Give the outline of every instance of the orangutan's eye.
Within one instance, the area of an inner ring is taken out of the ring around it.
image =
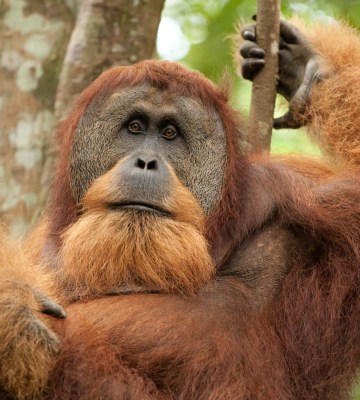
[[[173,140],[177,135],[177,130],[174,126],[170,125],[168,125],[168,126],[164,128],[161,134],[161,136],[167,140]]]
[[[137,120],[134,120],[129,123],[128,128],[129,132],[134,134],[143,133],[143,128],[141,122]]]

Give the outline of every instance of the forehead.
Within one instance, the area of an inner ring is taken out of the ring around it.
[[[152,104],[159,107],[163,106],[167,104],[171,104],[175,102],[184,97],[180,95],[172,93],[167,89],[160,90],[160,89],[144,84],[137,86],[131,87],[127,87],[119,89],[115,92],[108,98],[107,105],[109,108],[113,105],[118,105],[123,102],[127,102],[132,101],[133,103],[137,103],[141,102],[145,104]]]
[[[216,138],[224,138],[224,131],[223,124],[218,112],[211,106],[205,106],[200,99],[189,97],[164,89],[158,89],[147,84],[143,84],[138,86],[120,88],[104,99],[96,99],[90,106],[85,114],[85,118],[83,121],[87,126],[100,123],[110,125],[115,125],[120,126],[134,116],[140,115],[144,115],[154,123],[159,123],[165,119],[170,120],[178,125],[188,139],[201,137]]]
[[[177,119],[183,123],[189,122],[200,122],[204,123],[209,122],[213,129],[218,130],[222,130],[221,118],[216,110],[210,106],[206,106],[198,99],[184,96],[166,89],[159,89],[145,84],[138,86],[121,88],[110,95],[105,101],[101,108],[104,115],[111,115],[126,116],[126,114],[136,112],[147,114],[150,117],[159,118],[168,117]]]
[[[168,110],[173,112],[180,111],[184,106],[184,102],[185,98],[182,96],[173,94],[166,90],[160,90],[156,88],[145,85],[141,85],[141,86],[122,88],[111,95],[107,100],[105,106],[105,110],[124,109],[130,107],[135,110],[138,109],[145,112],[152,112],[155,110]]]

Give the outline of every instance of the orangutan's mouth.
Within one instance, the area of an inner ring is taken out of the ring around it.
[[[110,203],[108,204],[109,208],[116,210],[119,209],[126,209],[142,211],[154,213],[159,215],[168,217],[171,216],[171,213],[163,208],[153,204],[142,202],[124,201],[126,202],[118,202]]]

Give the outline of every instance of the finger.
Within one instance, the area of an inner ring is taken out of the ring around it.
[[[308,97],[311,88],[314,83],[319,82],[323,79],[322,78],[319,72],[320,67],[317,58],[313,57],[314,58],[311,58],[306,66],[305,71],[303,82],[303,85],[307,88],[305,93]]]
[[[265,51],[259,47],[254,47],[250,49],[249,54],[251,58],[265,59]]]
[[[289,111],[282,116],[274,119],[273,123],[273,127],[276,129],[297,129],[303,126],[302,125],[299,121],[295,120],[291,112]]]
[[[296,44],[300,43],[303,36],[297,28],[293,25],[286,21],[282,20],[280,22],[280,35],[281,37],[286,43],[291,44]]]
[[[248,80],[252,80],[257,73],[262,69],[266,62],[262,59],[245,59],[243,63],[242,62],[242,66],[241,70],[243,78]]]
[[[54,354],[58,353],[60,346],[60,342],[56,334],[49,329],[46,324],[39,319],[35,318],[31,322],[31,324],[27,328],[32,331],[32,335],[37,338],[38,342],[45,344],[48,351]]]
[[[61,319],[66,317],[66,313],[65,312],[61,306],[55,302],[49,299],[49,298],[39,291],[35,289],[34,292],[36,298],[40,305],[40,311],[45,314],[53,316],[53,317]]]
[[[265,57],[265,53],[263,49],[259,48],[255,43],[250,41],[246,41],[241,45],[240,49],[240,53],[243,58],[260,58],[260,59]]]
[[[241,28],[241,35],[243,38],[243,39],[255,42],[256,38],[256,28],[254,24],[247,24]]]
[[[283,49],[289,49],[289,43],[288,43],[280,36],[279,44],[279,48],[280,50]]]
[[[254,42],[256,41],[256,37],[255,33],[252,32],[248,30],[246,30],[242,33],[242,37],[246,40],[248,40]]]
[[[48,299],[44,298],[41,304],[42,305],[42,309],[41,310],[43,313],[54,317],[60,319],[66,318],[66,314],[62,307],[58,304]]]

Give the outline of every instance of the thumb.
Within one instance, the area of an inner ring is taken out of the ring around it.
[[[274,118],[273,123],[273,127],[276,129],[297,129],[301,127],[303,127],[302,126],[301,122],[295,120],[290,110],[283,115],[283,116],[276,118]]]

